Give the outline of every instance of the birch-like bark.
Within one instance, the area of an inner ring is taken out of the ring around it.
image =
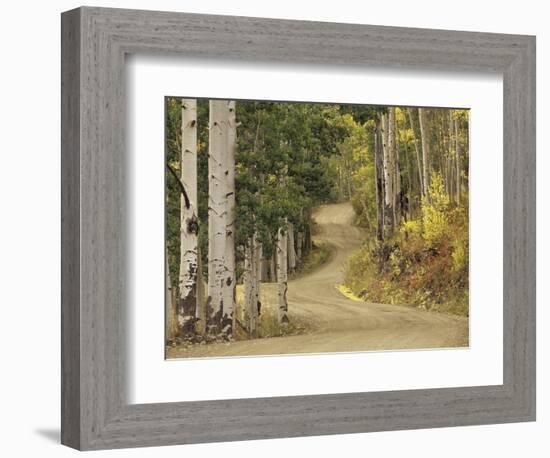
[[[288,315],[287,290],[287,281],[288,277],[287,270],[287,244],[288,246],[286,230],[279,228],[277,235],[277,261],[278,303],[278,320],[279,324],[286,324],[289,322]]]
[[[400,206],[401,212],[401,218],[408,220],[409,216],[411,213],[411,207],[413,199],[414,185],[414,180],[412,180],[413,173],[413,169],[410,158],[408,144],[406,140],[402,142],[404,149],[404,155],[406,171],[406,176],[409,177],[406,193],[402,189],[400,194],[401,202]]]
[[[227,168],[225,167],[226,157],[228,153],[228,137],[227,133],[228,115],[228,101],[216,100],[211,100],[209,104],[209,151],[208,164],[209,182],[208,219],[209,223],[208,232],[208,280],[207,303],[207,323],[206,330],[209,335],[214,336],[220,335],[225,338],[224,331],[231,330],[232,319],[224,308],[224,286],[226,278],[226,264],[225,260],[226,238],[226,219],[227,214],[226,177]]]
[[[429,170],[429,158],[430,156],[428,135],[426,119],[425,118],[425,112],[423,108],[418,108],[418,114],[420,127],[421,139],[422,150],[423,176],[423,196],[428,200],[428,191],[430,183]]]
[[[226,201],[227,203],[225,253],[224,257],[225,263],[225,281],[223,287],[223,299],[224,315],[227,315],[227,321],[223,321],[222,332],[226,335],[232,337],[235,329],[235,311],[236,289],[235,266],[235,159],[237,144],[237,133],[236,104],[234,100],[227,102],[228,113],[227,132],[227,153],[225,157],[224,167],[226,170]]]
[[[446,165],[445,172],[445,186],[446,192],[449,196],[453,196],[453,189],[454,169],[453,158],[455,154],[454,149],[455,145],[454,140],[455,134],[454,130],[454,126],[453,111],[449,109],[447,123],[448,121],[448,135],[447,148],[445,158]]]
[[[412,114],[412,109],[407,109],[410,124],[413,135],[413,140],[415,148],[416,157],[418,174],[419,180],[420,189],[420,193],[422,194],[424,193],[423,176],[423,171],[420,153],[418,143],[418,139],[415,132]]]
[[[393,145],[390,133],[390,123],[388,121],[388,117],[386,114],[382,114],[382,134],[384,181],[384,196],[385,200],[384,211],[384,219],[385,237],[389,239],[393,233],[393,228],[395,219],[394,214],[394,191],[393,186],[394,182],[393,157],[392,149]]]
[[[292,223],[289,223],[288,226],[287,236],[288,246],[288,267],[290,272],[293,272],[296,268],[296,255],[295,248],[294,231],[294,227]]]
[[[206,333],[206,324],[207,320],[206,309],[206,297],[207,285],[205,281],[201,266],[202,264],[201,259],[201,250],[199,244],[198,251],[198,264],[199,266],[197,274],[197,300],[196,317],[197,321],[195,330],[198,334],[203,335]]]
[[[391,199],[391,206],[393,221],[393,227],[396,227],[399,223],[399,213],[400,175],[398,159],[398,154],[396,138],[396,111],[395,107],[389,107],[388,126],[388,144],[390,163],[390,176],[392,181],[391,190],[392,194]]]
[[[195,331],[197,300],[197,274],[199,266],[198,251],[197,187],[197,105],[195,99],[182,99],[182,142],[181,159],[181,182],[187,195],[187,200],[182,192],[181,201],[181,208],[180,231],[181,236],[180,245],[179,297],[178,302],[178,324],[180,335],[187,337],[194,335]]]
[[[375,188],[376,194],[377,222],[377,239],[382,242],[383,238],[384,216],[384,178],[382,152],[382,135],[380,123],[380,119],[377,115],[375,118],[374,144],[375,166],[375,176],[376,184]]]

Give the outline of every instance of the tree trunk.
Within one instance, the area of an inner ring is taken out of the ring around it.
[[[261,286],[262,264],[261,262],[263,254],[263,249],[262,245],[256,233],[254,240],[254,252],[255,276],[254,274],[255,286],[254,291],[255,295],[254,297],[255,301],[254,301],[256,321],[256,327],[260,326],[259,325],[259,318],[261,311]]]
[[[285,324],[289,322],[288,315],[287,290],[287,233],[280,227],[277,234],[277,270],[278,292],[278,320],[279,324]]]
[[[405,186],[406,192],[401,192],[401,214],[405,221],[410,220],[411,209],[411,205],[413,194],[413,182],[412,178],[413,174],[409,151],[408,143],[406,139],[402,142],[404,149],[404,154],[406,165],[406,169],[407,185]]]
[[[430,155],[427,123],[425,117],[425,110],[422,108],[418,108],[418,114],[420,127],[421,137],[422,151],[423,173],[423,196],[427,199],[429,198],[428,191],[430,183],[429,170],[429,161]]]
[[[183,99],[181,104],[182,110],[182,133],[181,168],[181,182],[187,197],[182,193],[180,227],[181,238],[180,243],[180,260],[178,314],[179,333],[186,338],[195,334],[197,298],[197,274],[199,266],[198,251],[197,187],[197,132],[196,99]]]
[[[446,156],[446,168],[445,172],[446,192],[449,196],[452,196],[454,191],[453,188],[453,182],[454,176],[453,167],[454,145],[453,141],[454,137],[454,129],[453,110],[448,110],[448,117],[447,121],[448,125],[448,138]]]
[[[396,111],[395,107],[389,107],[389,114],[388,145],[390,154],[391,178],[393,180],[392,189],[393,228],[399,226],[400,222],[400,203],[401,183],[400,179],[399,156],[396,138],[397,137],[396,118]]]
[[[272,251],[272,255],[270,259],[270,278],[272,282],[277,282],[277,272],[276,268],[277,258],[277,251],[275,247],[274,247]]]
[[[228,141],[227,128],[229,114],[227,101],[217,100],[211,100],[209,106],[209,147],[208,170],[209,175],[208,236],[208,272],[207,325],[206,330],[209,335],[221,335],[226,338],[231,330],[232,318],[229,311],[224,308],[224,286],[226,278],[226,264],[225,260],[226,240],[226,217],[227,213],[226,178],[227,169],[225,164],[228,153]]]
[[[394,212],[394,191],[393,187],[394,181],[394,173],[392,157],[392,151],[393,143],[391,139],[389,122],[388,121],[388,116],[384,113],[382,116],[382,136],[384,180],[384,196],[385,200],[384,204],[384,237],[388,239],[392,237],[395,219]]]
[[[412,132],[413,133],[413,137],[416,155],[417,165],[418,171],[418,175],[420,190],[420,192],[423,196],[424,192],[423,175],[423,171],[418,143],[418,139],[415,132],[413,121],[412,113],[412,109],[407,109]]]
[[[384,216],[384,176],[383,169],[382,146],[382,134],[380,124],[380,117],[376,115],[375,120],[374,145],[375,165],[375,179],[376,183],[375,187],[376,197],[377,219],[377,239],[382,242],[383,238]]]
[[[255,338],[257,335],[257,308],[256,303],[257,297],[255,289],[257,285],[255,280],[256,270],[255,261],[256,257],[254,251],[254,242],[252,237],[247,242],[245,249],[245,256],[243,277],[244,295],[244,307],[246,314],[246,326],[250,337]]]
[[[288,263],[289,271],[292,272],[296,269],[296,254],[295,250],[294,231],[294,227],[292,223],[289,223],[288,226],[287,236],[288,246]]]
[[[177,324],[176,313],[173,301],[173,295],[170,272],[168,262],[168,257],[166,254],[166,263],[165,270],[166,268],[165,289],[165,327],[166,325],[165,334],[165,339],[166,343],[170,342],[176,337],[177,331]]]
[[[235,159],[237,144],[237,132],[236,105],[235,101],[227,101],[228,114],[227,131],[227,152],[224,167],[226,170],[226,183],[225,196],[227,203],[227,207],[225,231],[225,279],[223,287],[223,300],[224,314],[231,323],[227,321],[222,324],[222,332],[228,336],[233,337],[235,326],[235,313],[236,289],[235,266]]]
[[[206,297],[207,285],[206,285],[202,269],[201,254],[200,244],[198,247],[198,254],[199,266],[197,276],[197,300],[196,317],[197,321],[195,330],[199,334],[204,335],[206,332],[206,324],[207,320],[206,309]]]
[[[458,120],[456,117],[454,120],[455,139],[456,167],[456,201],[457,205],[460,205],[461,182],[460,163],[461,149],[459,139],[459,131]]]
[[[302,259],[302,252],[303,236],[303,232],[299,231],[297,232],[296,249],[296,253],[297,267],[299,268],[301,267]]]

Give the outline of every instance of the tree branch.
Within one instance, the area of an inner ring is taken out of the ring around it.
[[[180,178],[172,167],[167,163],[166,164],[167,168],[175,178],[179,188],[184,198],[185,209],[189,209],[190,207],[190,201],[188,195],[182,182]]]

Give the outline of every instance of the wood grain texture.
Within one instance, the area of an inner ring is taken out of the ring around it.
[[[80,292],[79,269],[80,258],[79,243],[80,224],[79,207],[79,192],[80,170],[79,162],[80,138],[80,16],[78,11],[71,11],[65,15],[62,22],[61,39],[61,80],[62,98],[61,105],[62,121],[61,144],[61,219],[61,252],[62,260],[61,283],[62,318],[61,335],[61,357],[62,361],[61,390],[62,411],[61,440],[65,444],[78,448],[80,444],[80,341],[79,337],[80,315],[80,305],[79,296]]]
[[[80,450],[268,438],[527,421],[535,419],[535,38],[526,36],[263,19],[84,7],[62,15],[62,188],[62,353],[63,443]],[[130,53],[172,54],[189,57],[263,61],[267,64],[318,65],[329,64],[360,68],[364,66],[395,67],[456,71],[499,72],[504,76],[504,385],[474,387],[159,404],[128,405],[125,394],[126,380],[125,353],[128,265],[132,258],[126,247],[127,153],[125,146],[125,101],[124,56]]]

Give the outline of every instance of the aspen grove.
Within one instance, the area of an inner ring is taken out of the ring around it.
[[[317,237],[323,229],[314,217],[321,206],[347,202],[354,211],[354,224],[363,241],[343,264],[342,282],[332,285],[346,297],[365,303],[399,304],[464,316],[468,315],[468,177],[469,169],[468,111],[456,109],[362,106],[327,104],[176,98],[166,98],[166,339],[168,345],[193,345],[288,336],[314,329],[306,313],[297,313],[288,297],[297,279],[308,275],[333,256],[338,247]]]

